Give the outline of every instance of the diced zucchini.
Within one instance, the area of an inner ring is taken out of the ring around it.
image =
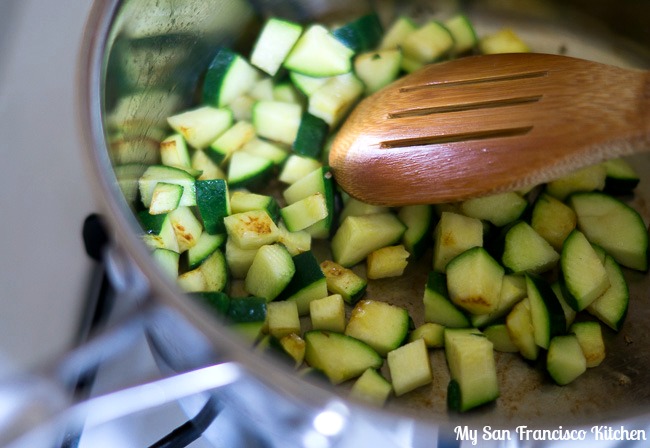
[[[535,341],[534,331],[529,298],[525,298],[515,305],[506,318],[506,326],[512,342],[518,347],[520,353],[525,359],[532,360],[537,359],[540,350]]]
[[[390,212],[390,208],[388,207],[381,206],[365,203],[355,198],[351,197],[347,199],[339,217],[340,222],[342,222],[349,216],[359,216],[372,214],[379,213],[385,213]]]
[[[345,381],[359,376],[369,368],[378,369],[383,363],[382,357],[367,344],[355,338],[338,333],[315,330],[305,332],[304,338],[306,343],[305,360],[310,366],[323,372],[333,384],[339,384]]]
[[[526,272],[539,274],[547,271],[553,268],[557,263],[560,258],[560,256],[546,240],[533,229],[531,225],[524,221],[519,221],[508,230],[505,236],[505,241],[502,262],[504,266],[514,273],[522,273]]]
[[[206,232],[213,235],[225,233],[224,217],[231,215],[231,209],[228,185],[224,179],[215,179],[213,180],[197,180],[195,184],[197,206]]]
[[[530,48],[515,32],[508,28],[504,28],[494,33],[486,36],[485,36],[479,40],[479,49],[482,54],[515,53],[529,52]]]
[[[313,330],[320,330],[343,333],[345,329],[346,321],[344,301],[340,294],[333,294],[328,296],[314,300],[309,303],[309,313]]]
[[[399,16],[391,25],[384,35],[380,44],[379,45],[379,50],[392,49],[396,49],[401,47],[406,37],[417,29],[417,26],[412,19],[405,16]]]
[[[205,291],[219,292],[224,290],[228,282],[228,274],[227,265],[222,251],[216,250],[209,256],[196,268],[190,271],[185,272],[178,277],[178,282],[181,288],[188,292],[207,292]]]
[[[503,226],[512,222],[520,218],[527,206],[527,201],[516,192],[505,192],[478,198],[474,198],[464,201],[460,204],[460,208],[463,214],[470,217],[488,221],[497,226]]]
[[[578,230],[574,230],[565,241],[561,257],[561,272],[566,301],[574,310],[579,311],[584,309],[607,290],[610,285],[607,271],[596,252],[583,233]]]
[[[473,26],[469,19],[463,14],[457,14],[444,21],[444,25],[452,35],[454,42],[452,53],[455,56],[467,53],[477,46],[478,42],[478,38]]]
[[[360,340],[368,344],[378,353],[383,356],[400,346],[407,337],[409,328],[409,316],[406,309],[384,302],[366,299],[357,303],[351,314],[345,330],[345,334]]]
[[[199,238],[203,231],[203,227],[200,220],[195,216],[191,208],[187,207],[179,207],[168,214],[171,223],[174,229],[179,248],[179,253],[182,253],[197,244]]]
[[[333,30],[332,34],[355,53],[359,53],[373,49],[380,43],[383,35],[383,29],[378,14],[374,12],[362,16]]]
[[[326,219],[320,221],[306,229],[314,238],[325,238],[329,237],[334,221],[334,182],[333,175],[329,166],[322,166],[310,172],[287,188],[283,193],[285,199],[288,204],[292,204],[313,194],[318,192],[324,195],[326,201],[328,212]]]
[[[352,73],[347,73],[342,75],[336,76],[330,79],[311,94],[309,98],[308,110],[311,114],[324,120],[330,127],[334,128],[347,114],[352,107],[363,94],[365,87],[363,83],[357,76]]]
[[[207,232],[202,232],[195,245],[188,249],[188,269],[194,269],[216,250],[218,250],[224,243],[226,239],[225,234],[216,234],[212,235]]]
[[[178,276],[180,253],[168,249],[162,248],[158,248],[152,251],[152,257],[154,261],[164,273],[166,275],[171,279],[175,280]]]
[[[330,260],[325,260],[320,265],[321,269],[325,276],[328,290],[333,294],[337,294],[341,295],[344,301],[350,305],[354,305],[362,298],[365,293],[367,285],[367,281],[363,278],[359,276],[351,270],[340,265]]]
[[[254,106],[258,100],[257,100],[250,95],[246,94],[235,99],[228,105],[228,109],[231,111],[234,121],[252,121],[253,116],[253,112]]]
[[[607,160],[603,163],[606,173],[606,178],[604,190],[605,193],[617,195],[631,194],[638,185],[640,181],[639,175],[630,163],[624,159],[620,158]]]
[[[250,58],[252,64],[273,77],[276,73],[301,35],[303,29],[301,25],[293,22],[276,18],[270,18],[265,24],[257,39],[252,51]]]
[[[365,94],[369,95],[378,91],[395,80],[399,76],[402,60],[402,52],[398,49],[372,51],[359,54],[354,58],[354,70],[356,74],[365,86]]]
[[[427,348],[439,348],[444,346],[444,335],[445,327],[439,324],[429,322],[425,322],[410,333],[409,338],[409,342],[415,341],[417,339],[423,339]]]
[[[205,150],[195,150],[191,157],[191,164],[193,169],[202,172],[197,178],[199,180],[226,179],[226,175],[222,168],[217,164],[206,154]]]
[[[532,274],[526,274],[527,295],[529,302],[535,342],[538,345],[542,348],[547,349],[552,338],[565,332],[567,328],[564,311],[555,294],[548,283],[541,277],[536,276]]]
[[[433,208],[429,205],[413,205],[401,207],[398,213],[398,218],[405,224],[407,228],[403,236],[402,241],[405,247],[411,254],[414,259],[419,259],[427,248],[431,242],[431,231],[433,219]]]
[[[453,48],[454,41],[450,31],[437,21],[431,21],[407,35],[402,44],[402,48],[405,58],[409,58],[421,63],[430,63],[441,59],[448,55]]]
[[[296,139],[302,118],[302,107],[298,104],[289,103],[277,101],[258,101],[253,108],[253,125],[258,136],[274,141],[292,145]]]
[[[268,141],[257,138],[254,138],[249,141],[242,147],[241,151],[270,160],[276,165],[282,164],[289,157],[289,152],[279,145]]]
[[[559,200],[547,193],[541,193],[537,199],[533,207],[531,218],[531,227],[541,236],[557,251],[561,251],[565,238],[576,228],[577,220],[574,210]]]
[[[435,229],[434,238],[434,250],[433,269],[439,272],[445,272],[446,267],[448,262],[456,256],[470,248],[483,245],[483,226],[480,220],[445,211],[441,214],[440,219]]]
[[[628,311],[629,297],[629,290],[627,282],[620,267],[612,257],[608,255],[605,259],[604,265],[610,285],[604,293],[594,300],[591,304],[587,306],[586,310],[615,331],[620,331]]]
[[[144,210],[138,213],[138,219],[141,224],[146,236],[154,240],[155,247],[165,248],[176,252],[180,252],[179,247],[174,228],[168,214],[158,215],[151,215],[148,211]]]
[[[334,261],[345,267],[350,267],[364,260],[374,250],[399,242],[406,228],[393,213],[382,213],[362,216],[350,216],[343,221],[332,239],[331,249]]]
[[[273,90],[274,86],[273,79],[269,77],[265,77],[255,83],[252,88],[248,91],[247,95],[258,101],[269,101],[273,100]]]
[[[232,328],[249,341],[254,342],[258,340],[266,322],[266,317],[267,311],[266,307],[267,303],[264,298],[254,297],[233,297],[230,302],[227,318],[230,323],[230,328]]]
[[[572,382],[586,371],[586,360],[577,337],[573,334],[569,335],[557,336],[551,340],[547,355],[547,370],[555,382],[560,385],[566,385]]]
[[[495,400],[499,397],[499,386],[497,377],[493,346],[492,342],[484,335],[471,330],[459,329],[445,329],[445,352],[451,380],[448,389],[447,403],[450,409],[455,411],[464,412]]]
[[[175,133],[164,139],[160,144],[160,149],[161,161],[163,165],[181,167],[191,167],[191,162],[189,152],[185,141],[181,134]]]
[[[285,301],[268,302],[267,309],[268,332],[274,337],[279,339],[290,334],[301,334],[301,325],[297,306],[295,302]]]
[[[148,212],[152,215],[166,214],[174,210],[179,206],[183,191],[183,186],[164,182],[160,182],[156,184],[152,193],[152,197]]]
[[[391,383],[387,380],[375,369],[368,369],[357,379],[350,390],[350,398],[359,400],[377,407],[381,407],[385,404],[393,389]]]
[[[225,247],[225,254],[229,270],[233,278],[240,279],[244,279],[253,261],[258,249],[257,247],[250,249],[242,249],[236,244],[232,238],[228,238]]]
[[[424,318],[425,322],[435,323],[446,327],[455,328],[462,328],[471,326],[467,316],[450,301],[447,286],[447,279],[445,274],[434,271],[429,273],[423,296],[424,312]]]
[[[258,185],[264,182],[271,173],[273,169],[273,162],[265,158],[241,151],[238,151],[232,155],[228,168],[228,172],[227,176],[228,182],[231,188],[240,188]]]
[[[464,252],[451,260],[447,266],[447,284],[450,300],[455,304],[471,313],[478,314],[487,314],[492,312],[498,307],[504,272],[504,268],[481,247],[474,247]]]
[[[351,68],[351,58],[354,52],[335,37],[322,25],[315,24],[308,27],[296,43],[285,60],[283,65],[289,70],[310,76],[323,77],[328,77],[350,72]]]
[[[247,60],[237,53],[225,47],[221,47],[218,51],[207,69],[203,83],[202,98],[204,103],[216,107],[223,107],[228,105],[235,99],[248,92],[259,79],[259,74],[255,68],[251,66]]]
[[[240,213],[257,210],[265,210],[276,223],[280,216],[279,211],[279,206],[275,198],[268,195],[258,194],[245,191],[234,191],[230,197],[230,205],[232,213]]]
[[[595,321],[583,321],[572,324],[569,331],[576,336],[585,357],[586,367],[591,368],[600,365],[606,356],[606,351],[600,324]]]
[[[318,160],[313,158],[296,154],[291,154],[286,161],[282,169],[278,178],[282,182],[291,185],[307,176],[309,174],[322,167],[322,163]]]
[[[233,153],[241,149],[244,145],[255,137],[255,129],[251,123],[246,121],[238,121],[223,133],[214,141],[209,146],[206,150],[206,154],[217,164],[222,165],[229,160]]]
[[[218,317],[223,318],[227,316],[230,306],[231,298],[226,293],[219,291],[203,291],[190,294],[190,296],[200,301],[213,311]]]
[[[206,281],[206,291],[222,291],[228,286],[228,272],[227,265],[223,251],[217,250],[212,252],[199,266],[197,269],[201,271]]]
[[[178,206],[192,206],[196,204],[195,178],[183,170],[178,168],[161,165],[150,165],[144,172],[138,181],[141,200],[144,207],[149,208],[151,204],[154,189],[157,183],[161,182],[179,185],[183,187],[183,192]]]
[[[256,322],[265,323],[267,316],[267,312],[268,302],[263,298],[250,296],[248,297],[232,297],[229,304],[227,315],[229,322],[234,323],[245,323]]]
[[[564,200],[572,194],[578,192],[588,192],[596,190],[601,190],[604,188],[606,179],[606,168],[602,165],[593,165],[576,171],[561,178],[550,182],[546,186],[546,191],[553,196],[560,200]]]
[[[319,157],[325,144],[329,131],[329,125],[322,119],[307,112],[302,115],[302,117],[293,145],[293,151],[298,154],[308,157],[317,158]]]
[[[282,208],[280,214],[288,230],[293,232],[303,230],[313,225],[322,220],[326,219],[328,215],[328,209],[325,197],[321,192],[316,193]]]
[[[504,316],[511,310],[514,305],[527,296],[527,287],[525,277],[520,275],[506,274],[503,278],[499,301],[496,309],[492,312],[488,314],[471,315],[470,319],[472,326],[479,328],[491,323]]]
[[[387,246],[376,250],[370,253],[367,258],[367,277],[370,279],[376,279],[401,276],[404,272],[408,263],[408,259],[410,255],[403,245],[397,245],[393,246]]]
[[[218,108],[207,106],[203,106],[190,110],[184,111],[178,114],[168,117],[167,121],[171,128],[182,135],[188,144],[194,148],[199,149],[205,148],[227,129],[232,125],[233,119],[233,114],[228,108]]]
[[[290,72],[289,76],[294,85],[301,91],[304,95],[309,96],[320,87],[327,82],[331,78],[327,77],[318,77],[310,76],[295,72]]]
[[[246,275],[245,282],[246,290],[253,295],[264,298],[268,301],[272,301],[282,292],[292,279],[296,269],[291,256],[283,246],[278,244],[269,244],[259,248]]]
[[[564,311],[565,316],[565,320],[567,324],[567,330],[573,322],[577,316],[577,312],[567,303],[561,282],[558,279],[551,284],[551,287],[556,295]]]
[[[394,391],[396,396],[400,396],[432,382],[433,378],[428,352],[425,343],[423,339],[417,339],[391,351],[387,355],[387,362]]]
[[[487,327],[482,331],[488,339],[492,342],[494,350],[501,352],[515,353],[519,352],[519,348],[513,342],[508,331],[506,324],[495,324]]]
[[[285,225],[280,221],[278,225],[280,231],[280,235],[277,242],[284,245],[292,256],[298,255],[303,252],[311,250],[312,237],[309,233],[305,231],[291,232],[287,230]]]
[[[288,354],[294,361],[294,365],[297,369],[303,363],[306,350],[306,343],[302,337],[295,333],[291,333],[279,339],[279,343],[284,352]]]
[[[282,292],[281,298],[290,301],[296,302],[299,314],[306,315],[309,313],[309,305],[311,301],[323,298],[328,295],[326,280],[314,255],[311,251],[306,251],[292,257],[295,272],[290,282]]]
[[[202,292],[207,291],[207,284],[206,279],[204,275],[199,268],[184,272],[177,277],[177,283],[180,288],[184,291],[188,293]]]
[[[277,101],[281,101],[289,103],[293,103],[303,105],[305,98],[297,88],[290,82],[285,81],[274,85],[273,92],[273,99]]]
[[[228,235],[236,245],[243,249],[255,249],[265,245],[271,244],[277,241],[280,233],[278,227],[266,211],[262,210],[254,210],[248,212],[233,214],[223,219]]]
[[[576,193],[569,198],[569,204],[577,214],[578,227],[585,235],[589,241],[599,245],[619,263],[624,266],[641,271],[647,271],[649,254],[648,231],[643,219],[636,210],[618,199],[603,193],[594,192],[590,193]]]

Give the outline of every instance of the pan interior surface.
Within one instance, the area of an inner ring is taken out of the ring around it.
[[[112,165],[121,165],[127,157],[133,163],[147,164],[164,136],[165,118],[194,102],[193,91],[214,50],[210,45],[225,43],[246,51],[260,23],[257,15],[291,15],[293,19],[332,20],[358,15],[366,6],[365,2],[300,2],[300,8],[292,8],[293,2],[274,1],[246,2],[203,2],[217,7],[214,11],[198,2],[133,2],[125,2],[116,16],[110,41],[105,84],[103,88],[105,137]],[[464,415],[452,414],[447,409],[446,394],[449,377],[443,350],[433,350],[430,354],[434,382],[397,399],[391,399],[380,414],[388,418],[408,416],[425,423],[442,424],[486,424],[505,427],[524,425],[536,426],[581,425],[625,419],[646,414],[650,402],[650,276],[626,270],[630,291],[630,304],[626,323],[618,334],[604,328],[607,356],[599,367],[590,369],[575,382],[565,387],[556,386],[539,366],[532,366],[515,354],[495,353],[501,394],[497,402]],[[373,2],[386,25],[401,13],[414,17],[445,17],[458,10],[467,14],[480,37],[508,26],[537,52],[558,53],[626,67],[650,68],[649,45],[643,32],[622,37],[613,32],[619,29],[587,15],[582,15],[570,5],[585,7],[593,5],[579,2],[548,2],[528,0],[523,2],[472,1],[406,2],[393,1]],[[386,301],[407,308],[416,326],[423,323],[422,297],[431,258],[430,252],[420,262],[410,265],[402,278],[370,281],[366,297]],[[630,159],[642,179],[636,194],[630,201],[648,223],[650,219],[648,204],[650,197],[650,157],[638,156]],[[134,243],[138,231],[127,196],[115,201],[115,214],[121,216],[112,223],[123,226]],[[606,2],[623,16],[634,16],[639,2],[617,2]],[[310,388],[305,380],[290,379],[307,399]],[[266,377],[272,386],[278,376],[291,373],[272,368]],[[146,249],[142,244],[132,244],[130,250],[138,253],[141,260]],[[332,388],[333,393],[346,397],[347,387]],[[116,197],[130,188],[123,185],[121,191],[116,185],[111,194]],[[116,118],[129,125],[115,130]],[[209,335],[216,346],[223,342],[215,335]],[[177,294],[170,302],[187,300]],[[357,265],[356,270],[362,274],[365,267]],[[130,146],[137,146],[138,152],[129,151]]]

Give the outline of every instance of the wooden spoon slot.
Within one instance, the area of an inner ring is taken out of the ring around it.
[[[549,72],[546,70],[542,71],[528,72],[514,74],[502,75],[477,78],[457,80],[438,81],[430,83],[418,85],[403,87],[399,89],[401,93],[433,88],[444,87],[464,86],[476,84],[500,82],[506,82],[519,80],[540,78],[548,76]]]
[[[422,108],[408,109],[396,112],[392,112],[387,115],[389,119],[420,116],[425,116],[435,114],[453,112],[459,112],[482,109],[495,108],[509,106],[522,105],[535,103],[541,100],[544,95],[534,95],[536,96],[510,98],[488,101],[460,104],[456,104],[441,106],[437,106],[426,108]]]
[[[527,126],[525,127],[520,127],[504,129],[488,130],[455,134],[430,136],[391,140],[381,142],[379,146],[382,149],[389,149],[413,147],[435,145],[464,142],[469,141],[484,140],[497,138],[521,136],[530,132],[534,126]]]

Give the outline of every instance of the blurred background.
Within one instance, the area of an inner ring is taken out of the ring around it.
[[[59,2],[44,0],[0,0],[0,152],[2,156],[0,169],[0,373],[5,374],[27,366],[32,366],[65,350],[73,340],[91,268],[90,260],[85,254],[81,234],[83,219],[97,208],[85,172],[75,107],[75,89],[78,53],[84,24],[91,2],[84,0],[66,0]]]

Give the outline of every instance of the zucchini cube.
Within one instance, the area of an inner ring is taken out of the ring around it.
[[[476,407],[495,400],[499,395],[499,390],[493,346],[492,342],[477,330],[473,329],[447,329],[445,333],[445,353],[450,373],[451,381],[448,390],[448,404],[451,409],[463,412]]]
[[[384,302],[366,299],[359,302],[352,311],[344,334],[365,342],[376,350],[380,355],[385,356],[390,351],[400,346],[407,336],[410,323],[410,319],[406,309]]]
[[[392,384],[387,380],[375,369],[368,369],[357,379],[350,390],[349,396],[377,407],[382,407],[392,392]]]
[[[369,254],[367,258],[367,277],[370,279],[376,279],[401,276],[406,268],[410,254],[403,245],[398,245],[394,246],[389,246],[378,249]]]
[[[586,360],[586,366],[589,368],[598,366],[604,359],[606,354],[605,344],[603,339],[601,327],[599,323],[595,321],[583,321],[571,324],[570,331],[576,335]]]
[[[309,312],[313,329],[318,330],[323,330],[341,333],[345,332],[345,306],[342,296],[338,294],[332,294],[332,295],[319,299],[311,301],[309,305]]]
[[[234,214],[224,218],[224,224],[228,235],[239,248],[246,249],[256,249],[264,245],[272,244],[276,242],[280,236],[280,232],[276,224],[266,211],[262,210],[252,210],[252,211]]]
[[[433,378],[429,357],[426,345],[423,339],[418,339],[391,351],[387,355],[387,360],[394,392],[396,396],[400,396],[415,389],[432,382]]]
[[[585,372],[587,368],[587,362],[577,337],[572,334],[570,335],[557,336],[551,340],[547,355],[547,370],[555,382],[560,385],[566,385],[570,383]]]
[[[504,273],[504,269],[483,247],[474,247],[464,252],[452,260],[447,266],[447,284],[450,300],[455,304],[473,314],[487,314],[493,312],[498,306]]]
[[[364,296],[367,286],[367,281],[363,278],[359,276],[353,271],[338,264],[330,260],[326,260],[321,263],[320,267],[326,278],[327,288],[331,293],[341,295],[344,301],[351,305],[356,304],[360,298]]]
[[[466,250],[476,246],[483,246],[483,223],[478,219],[451,212],[443,211],[434,232],[434,249],[433,270],[440,272],[444,272],[449,261]]]
[[[301,329],[300,320],[296,303],[288,301],[278,301],[274,302],[268,303],[267,308],[268,330],[271,335],[279,339],[293,333],[296,334],[301,334]]]
[[[440,348],[444,346],[444,335],[445,327],[439,324],[428,322],[425,323],[413,330],[409,336],[409,342],[412,342],[418,339],[424,339],[427,348]]]
[[[246,290],[251,294],[256,296],[265,298],[269,302],[276,298],[285,288],[290,282],[295,272],[295,267],[292,258],[286,249],[277,243],[272,245],[264,245],[258,250],[246,275],[245,282]]]

